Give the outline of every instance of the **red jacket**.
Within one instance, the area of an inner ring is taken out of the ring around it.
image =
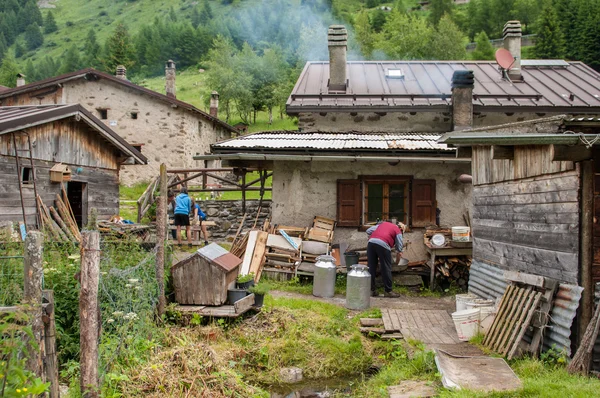
[[[396,224],[389,222],[384,222],[379,224],[375,230],[370,234],[370,239],[376,238],[386,242],[392,249],[395,245],[397,235],[403,233],[400,229]]]

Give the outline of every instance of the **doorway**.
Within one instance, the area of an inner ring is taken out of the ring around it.
[[[67,196],[75,218],[77,224],[80,229],[87,223],[87,183],[78,182],[70,181],[67,186]]]

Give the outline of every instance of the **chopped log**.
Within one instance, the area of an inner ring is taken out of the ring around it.
[[[359,329],[361,333],[368,334],[373,334],[378,335],[380,336],[385,334],[386,333],[386,329],[385,328],[369,327],[360,327]]]
[[[68,239],[72,241],[76,241],[75,237],[73,235],[70,230],[59,215],[53,206],[49,207],[49,211],[52,216],[56,221],[65,235],[66,235]]]
[[[384,324],[382,318],[360,318],[360,322],[361,326],[365,327],[369,327],[380,326]]]

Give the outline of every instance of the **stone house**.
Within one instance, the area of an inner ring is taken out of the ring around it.
[[[552,319],[544,344],[548,349],[554,345],[569,352],[577,343],[575,336],[582,334],[592,316],[594,305],[594,293],[600,281],[600,148],[597,143],[600,136],[600,117],[585,117],[554,116],[537,120],[448,133],[440,140],[445,143],[472,150],[473,204],[473,261],[468,291],[486,298],[496,298],[502,295],[507,282],[504,277],[505,269],[557,280],[560,284]],[[600,370],[600,339],[595,350],[594,367]],[[600,85],[595,81],[595,92],[600,94]],[[576,315],[576,323],[571,326]]]
[[[96,208],[100,219],[106,219],[119,213],[119,173],[124,162],[134,167],[144,167],[147,161],[146,157],[82,106],[77,104],[61,105],[20,106],[0,107],[0,222],[25,222],[27,227],[38,227],[38,210],[36,195],[48,206],[53,206],[56,195],[61,193],[64,186],[76,220],[80,227],[87,223],[89,209]],[[57,181],[56,166],[61,170]]]
[[[126,71],[124,67],[119,67],[115,76],[89,68],[28,84],[21,80],[16,88],[0,91],[0,106],[62,104],[79,103],[104,123],[143,153],[148,159],[148,165],[141,167],[123,166],[121,173],[121,182],[129,185],[137,182],[150,180],[158,175],[159,164],[164,163],[170,168],[187,168],[198,165],[192,160],[192,155],[209,152],[210,144],[230,137],[237,131],[231,126],[217,118],[218,94],[214,93],[211,99],[211,110],[209,114],[189,104],[176,99],[175,70],[175,62],[169,61],[166,66],[166,95],[148,89],[129,82],[126,78]]]
[[[212,155],[196,156],[198,160],[221,160],[228,166],[269,168],[273,170],[273,222],[289,225],[309,226],[315,214],[338,220],[335,241],[348,243],[355,247],[366,247],[365,227],[379,219],[396,218],[407,223],[411,228],[406,256],[410,261],[425,260],[427,256],[423,240],[424,227],[436,224],[446,226],[464,225],[470,207],[472,187],[460,176],[471,172],[471,152],[465,148],[453,148],[436,140],[444,133],[478,127],[529,120],[557,114],[596,115],[600,114],[600,75],[580,62],[548,61],[523,61],[520,54],[521,29],[519,22],[509,22],[505,28],[505,47],[514,55],[515,61],[509,70],[501,70],[495,61],[374,61],[346,62],[346,32],[342,26],[330,26],[328,38],[330,62],[307,62],[287,102],[287,114],[299,116],[299,131],[267,132],[252,134],[212,145]]]

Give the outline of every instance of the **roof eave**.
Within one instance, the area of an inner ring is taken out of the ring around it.
[[[448,144],[464,146],[485,145],[547,145],[551,144],[564,145],[577,145],[580,141],[579,135],[567,134],[526,134],[516,135],[512,134],[502,135],[491,134],[487,135],[479,134],[466,134],[464,135],[455,135],[443,137],[437,142]],[[595,138],[595,135],[588,138]]]

